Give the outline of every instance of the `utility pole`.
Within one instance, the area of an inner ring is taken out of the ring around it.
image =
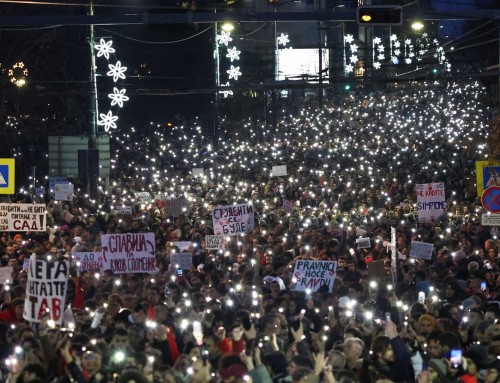
[[[86,158],[87,178],[87,187],[91,199],[95,200],[97,197],[97,187],[99,172],[99,154],[97,146],[97,121],[98,113],[97,90],[96,65],[95,60],[94,35],[94,24],[90,24],[89,42],[90,46],[91,78],[91,84],[92,88],[91,93],[91,116],[92,120],[89,125],[88,138],[88,149]],[[90,0],[89,16],[94,16],[93,0]]]

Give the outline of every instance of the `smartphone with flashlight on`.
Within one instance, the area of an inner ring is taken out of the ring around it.
[[[182,277],[183,275],[183,271],[182,269],[178,269],[176,270],[177,276],[178,277]]]
[[[482,281],[480,287],[482,291],[486,290],[487,284],[486,286],[486,281]]]
[[[459,368],[462,363],[462,350],[460,349],[452,349],[450,353],[450,361],[454,369]]]

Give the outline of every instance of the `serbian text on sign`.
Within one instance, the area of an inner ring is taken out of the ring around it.
[[[39,260],[33,255],[30,260],[26,290],[26,295],[24,309],[23,318],[31,322],[39,323],[41,317],[46,315],[60,326],[62,322],[67,288],[67,281],[69,277],[69,262],[65,261],[48,262],[43,260]]]
[[[323,286],[327,286],[329,292],[332,292],[337,266],[337,262],[333,261],[322,261],[302,260],[298,260],[295,265],[293,277],[296,282],[295,287],[295,291],[305,291],[309,290],[312,292],[316,291]]]
[[[212,214],[213,227],[215,235],[230,236],[250,232],[254,226],[254,209],[252,203],[242,204],[213,207]]]
[[[46,231],[46,208],[45,204],[18,204],[0,203],[0,231],[19,231],[23,232],[34,231]]]
[[[119,274],[124,273],[147,273],[156,272],[155,263],[155,240],[154,233],[129,233],[125,234],[111,234],[101,235],[102,257],[103,270],[111,270],[115,273]]]
[[[444,183],[429,183],[427,184],[416,184],[418,213],[418,218],[420,223],[428,223],[437,222],[445,213],[446,205]]]

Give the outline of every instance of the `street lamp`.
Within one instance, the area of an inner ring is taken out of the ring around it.
[[[424,28],[424,24],[420,21],[414,21],[411,26],[412,29],[416,31],[420,31]]]

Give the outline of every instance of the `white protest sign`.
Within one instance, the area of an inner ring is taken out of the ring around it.
[[[172,198],[174,199],[167,200],[166,203],[166,208],[167,214],[168,216],[177,217],[181,214],[183,213],[188,214],[190,213],[190,205],[189,201],[185,198]]]
[[[284,210],[287,214],[291,214],[293,211],[293,203],[290,201],[286,199],[283,199],[283,208]]]
[[[287,174],[287,166],[285,165],[277,165],[279,166],[274,166],[272,167],[271,176],[273,177],[282,176],[286,176]]]
[[[171,253],[170,256],[170,261],[171,265],[173,265],[175,269],[189,270],[193,268],[192,257],[192,253]]]
[[[204,169],[202,168],[192,168],[192,173],[193,177],[203,177],[204,175]]]
[[[179,250],[179,252],[182,252],[191,250],[193,243],[189,241],[173,241],[173,246],[177,247]]]
[[[220,206],[212,208],[212,217],[214,234],[217,235],[230,236],[250,232],[254,227],[254,211],[253,204],[249,202],[250,203],[225,206]]]
[[[135,202],[138,203],[145,204],[149,204],[153,202],[153,199],[150,193],[148,192],[134,192]]]
[[[0,203],[0,231],[20,231],[24,232],[33,231],[46,231],[46,208],[45,204],[18,204]]]
[[[104,269],[103,264],[103,257],[102,252],[74,252],[72,256],[72,262],[75,267],[80,271],[88,270],[99,270],[101,273]]]
[[[418,217],[420,223],[431,223],[440,219],[444,215],[446,207],[444,183],[429,183],[425,184],[418,184],[416,185]]]
[[[361,238],[357,238],[356,240],[357,248],[359,249],[370,248],[371,246],[371,241],[369,237],[363,237]]]
[[[103,270],[112,270],[115,274],[128,273],[150,273],[157,272],[155,265],[155,238],[154,233],[128,233],[126,234],[109,234],[101,235],[102,258]]]
[[[39,319],[41,315],[47,313],[49,318],[53,320],[58,326],[62,323],[67,287],[67,281],[69,277],[69,262],[65,261],[47,262],[43,260],[39,260],[33,255],[30,260],[26,290],[26,295],[24,309],[23,318],[30,322],[39,323]]]
[[[220,250],[224,249],[224,245],[225,243],[224,238],[223,236],[211,235],[206,235],[205,237],[205,241],[206,249],[211,250]]]
[[[336,275],[337,261],[324,261],[302,260],[298,260],[295,265],[293,276],[293,280],[297,281],[294,288],[295,291],[304,291],[309,290],[312,292],[317,291],[322,286],[328,286],[328,291],[332,292],[334,280]]]
[[[13,269],[13,267],[1,267],[0,270],[0,284],[12,283],[13,281],[12,275]]]
[[[409,256],[411,257],[420,258],[428,260],[431,260],[433,251],[434,249],[434,245],[430,243],[421,242],[417,241],[412,241],[411,244],[410,252]]]
[[[54,192],[55,200],[58,201],[73,201],[74,186],[75,185],[67,183],[63,183],[65,184],[57,184],[56,183]]]
[[[132,207],[130,206],[118,206],[120,207],[116,207],[116,212],[117,214],[126,215],[132,215]]]

